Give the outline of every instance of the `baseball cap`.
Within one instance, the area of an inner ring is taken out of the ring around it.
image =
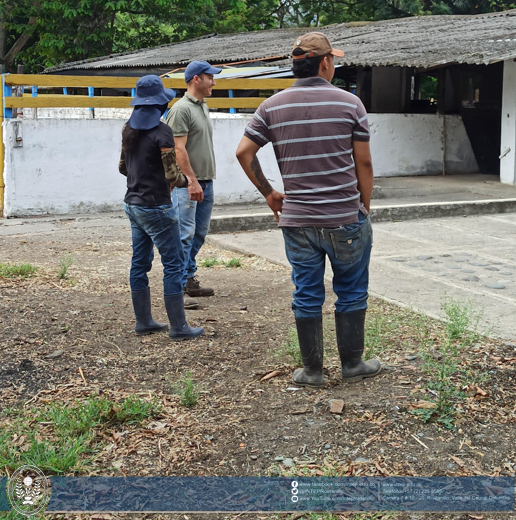
[[[186,67],[184,75],[185,75],[185,82],[188,83],[196,75],[200,75],[204,73],[209,74],[216,74],[220,73],[223,69],[212,67],[207,61],[194,60]]]
[[[292,55],[292,59],[305,59],[330,54],[337,57],[343,57],[344,53],[342,50],[334,49],[326,35],[320,32],[310,32],[298,37],[294,43],[293,50],[300,48],[305,53],[298,55]]]

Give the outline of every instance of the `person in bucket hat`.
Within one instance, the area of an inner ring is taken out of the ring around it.
[[[213,131],[205,98],[211,96],[215,84],[214,76],[223,70],[215,67],[204,61],[194,60],[185,68],[185,81],[187,85],[187,93],[172,107],[165,120],[172,128],[176,141],[178,163],[184,173],[191,178],[192,184],[186,188],[174,190],[173,203],[179,209],[181,236],[185,257],[183,284],[185,295],[185,303],[188,307],[198,305],[196,297],[210,296],[214,294],[214,289],[202,286],[196,275],[197,268],[196,257],[204,242],[209,229],[214,199],[213,181],[216,176],[216,171],[213,141]]]
[[[159,125],[161,117],[168,106],[168,103],[175,98],[175,92],[171,89],[165,89],[161,78],[155,75],[146,75],[139,79],[136,84],[136,94],[129,105],[135,107],[129,121],[129,126],[136,130],[148,130]]]
[[[124,200],[124,208],[131,225],[133,253],[129,278],[134,312],[136,319],[135,331],[138,335],[164,331],[169,328],[167,324],[157,322],[152,318],[150,289],[147,273],[151,270],[155,245],[160,255],[164,274],[163,281],[165,306],[170,325],[169,337],[174,340],[190,339],[202,335],[205,329],[190,327],[185,318],[182,281],[183,254],[180,236],[178,214],[171,201],[172,188],[187,186],[189,181],[176,166],[174,137],[170,127],[159,120],[176,94],[173,90],[165,89],[161,79],[154,75],[146,75],[136,82],[136,94],[130,104],[134,109],[122,132],[122,147],[119,170],[127,179],[127,190]]]
[[[330,260],[333,276],[333,289],[337,297],[335,304],[335,326],[343,381],[350,383],[376,376],[382,371],[379,360],[363,360],[364,342],[364,327],[368,295],[368,272],[372,243],[372,231],[369,213],[373,182],[373,170],[369,144],[370,134],[365,108],[358,97],[330,84],[335,71],[334,58],[344,57],[343,51],[333,48],[326,35],[320,32],[310,32],[297,37],[292,48],[293,72],[297,79],[293,86],[265,100],[256,111],[245,131],[236,154],[245,173],[266,199],[282,229],[287,258],[292,268],[292,280],[295,286],[292,303],[303,367],[295,370],[292,377],[296,385],[314,388],[324,388],[322,306],[325,300],[324,276],[326,257]],[[284,185],[284,194],[273,189],[261,167],[255,153],[268,142],[272,142]]]

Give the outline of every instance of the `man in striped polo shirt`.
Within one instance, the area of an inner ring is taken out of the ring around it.
[[[298,79],[293,86],[265,100],[256,111],[239,145],[236,155],[245,173],[265,198],[283,232],[287,257],[292,267],[292,280],[295,286],[292,303],[304,368],[294,370],[293,380],[297,385],[318,388],[323,387],[323,335],[322,308],[325,298],[324,275],[326,255],[330,260],[333,272],[333,289],[337,296],[335,315],[337,341],[342,367],[343,381],[353,382],[378,375],[382,367],[378,360],[363,361],[365,316],[368,296],[368,272],[372,242],[372,231],[369,214],[373,180],[373,171],[369,145],[369,128],[365,108],[358,97],[331,85],[335,69],[333,56],[343,57],[344,53],[332,47],[327,37],[320,32],[311,32],[297,39],[293,47],[293,73]],[[267,180],[256,156],[258,149],[270,142],[273,146],[284,184],[284,194],[273,189]]]

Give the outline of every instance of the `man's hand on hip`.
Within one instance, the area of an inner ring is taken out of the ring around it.
[[[273,212],[275,217],[276,221],[279,222],[279,214],[282,211],[283,199],[286,198],[286,195],[275,190],[272,190],[271,192],[265,199],[268,205]]]

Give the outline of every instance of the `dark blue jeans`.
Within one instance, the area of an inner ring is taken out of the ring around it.
[[[196,260],[196,256],[204,243],[206,235],[208,234],[214,202],[214,196],[213,181],[199,181],[204,193],[204,198],[202,202],[192,201],[189,194],[188,188],[175,188],[172,193],[173,206],[178,209],[180,224],[181,241],[183,245],[184,261],[183,286],[185,286],[188,278],[193,278],[197,270]]]
[[[372,229],[369,217],[359,212],[359,222],[333,229],[319,228],[282,228],[285,244],[287,257],[292,267],[292,280],[295,286],[292,307],[296,318],[314,318],[322,316],[322,306],[325,300],[324,276],[326,256],[328,256],[333,272],[333,289],[338,298],[335,304],[336,310],[343,313],[366,309],[368,296],[369,266],[372,244]]]
[[[164,276],[163,280],[164,288],[164,295],[178,294],[183,292],[182,280],[183,264],[183,252],[180,238],[179,223],[177,211],[172,205],[167,205],[152,207],[146,207],[137,205],[125,204],[125,211],[131,223],[133,253],[130,272],[130,285],[132,291],[145,290],[148,286],[148,278],[147,274],[151,269],[154,256],[154,244],[160,253]]]

